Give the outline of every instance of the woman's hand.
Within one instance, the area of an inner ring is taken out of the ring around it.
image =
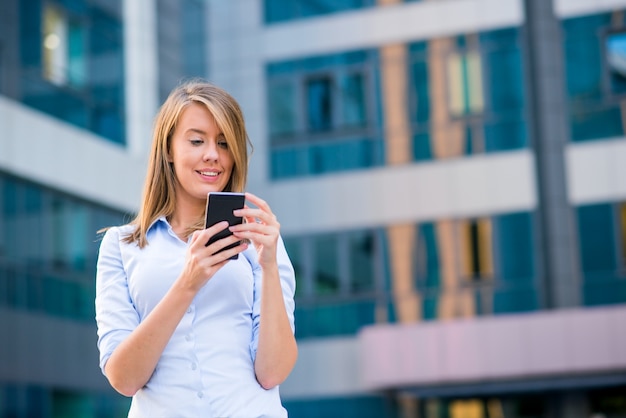
[[[233,235],[221,239],[207,246],[206,245],[211,237],[228,227],[228,222],[224,221],[203,230],[194,232],[191,238],[186,257],[184,268],[180,278],[184,287],[195,292],[199,291],[213,276],[216,272],[228,262],[229,258],[247,249],[248,244],[243,241],[235,247],[218,253],[222,248],[241,240]]]
[[[254,204],[258,208],[252,208],[247,205],[242,209],[234,211],[234,215],[244,217],[246,221],[242,225],[231,226],[230,229],[236,238],[244,240],[247,239],[251,241],[255,247],[257,251],[259,259],[259,264],[263,267],[274,265],[277,263],[277,244],[280,232],[280,225],[268,204],[263,200],[251,193],[245,194],[247,200]]]

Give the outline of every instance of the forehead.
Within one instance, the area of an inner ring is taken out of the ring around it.
[[[176,129],[176,131],[184,131],[191,130],[209,133],[221,132],[220,128],[217,124],[213,115],[205,105],[201,103],[193,102],[185,107],[182,111],[179,117]]]

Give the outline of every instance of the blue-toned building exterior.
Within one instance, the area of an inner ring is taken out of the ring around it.
[[[280,392],[290,417],[489,418],[604,418],[626,416],[626,257],[626,107],[626,1],[534,0],[184,0],[27,0],[4,0],[0,6],[0,283],[0,359],[0,417],[123,417],[129,401],[112,390],[98,369],[93,302],[98,229],[127,221],[138,208],[154,113],[171,88],[184,77],[204,76],[231,92],[241,103],[254,149],[247,188],[267,200],[276,214],[297,275],[296,320],[299,360]]]

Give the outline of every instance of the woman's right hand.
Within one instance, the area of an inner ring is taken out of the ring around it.
[[[211,237],[228,227],[228,222],[224,221],[203,230],[195,231],[192,235],[186,255],[185,265],[179,280],[183,281],[180,284],[196,293],[211,279],[216,272],[228,262],[231,257],[247,249],[248,244],[243,241],[238,245],[230,249],[220,252],[221,249],[226,247],[242,239],[230,235],[222,239],[218,240],[207,246],[207,243]]]

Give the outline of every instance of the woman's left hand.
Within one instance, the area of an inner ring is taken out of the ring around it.
[[[259,259],[259,263],[262,267],[277,263],[277,244],[280,231],[280,225],[270,207],[265,201],[250,193],[245,193],[246,199],[258,208],[252,208],[247,205],[242,209],[234,211],[234,215],[244,217],[245,221],[243,224],[230,227],[230,229],[236,237],[250,240],[255,247],[257,251]]]

